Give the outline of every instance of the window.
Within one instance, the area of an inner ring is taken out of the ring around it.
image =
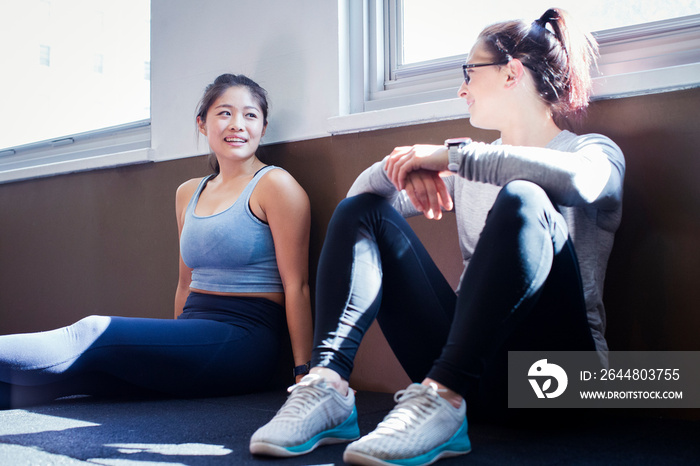
[[[466,48],[475,42],[477,35],[486,25],[513,18],[523,18],[529,21],[536,19],[548,8],[554,5],[569,12],[583,28],[589,31],[603,31],[682,17],[700,13],[700,3],[696,0],[620,0],[613,2],[606,0],[568,0],[544,1],[532,0],[527,2],[517,1],[499,1],[489,4],[495,8],[464,8],[464,1],[446,0],[427,1],[421,0],[399,0],[388,3],[389,15],[396,15],[396,29],[389,32],[391,41],[397,41],[397,63],[399,67],[447,57],[464,55]]]
[[[81,167],[75,160],[102,157],[112,153],[139,150],[146,151],[150,145],[150,74],[144,71],[144,63],[150,63],[150,0],[24,0],[20,2],[0,1],[0,17],[8,19],[0,30],[0,54],[3,58],[3,72],[0,76],[0,145],[0,182],[54,173],[54,169],[34,169],[51,165],[55,168],[63,164],[71,172]],[[135,154],[130,154],[126,159],[133,160]]]
[[[346,15],[349,38],[347,63],[349,100],[347,114],[405,108],[400,112],[392,112],[399,120],[413,113],[404,109],[413,106],[430,104],[430,112],[440,119],[451,115],[457,107],[453,103],[462,78],[461,67],[479,32],[488,24],[509,19],[525,18],[529,23],[554,4],[570,12],[582,27],[591,31],[599,42],[601,54],[598,71],[594,71],[594,98],[608,98],[700,86],[700,0],[622,0],[615,2],[600,0],[567,0],[497,1],[483,4],[478,8],[462,0],[367,0],[363,2],[348,2]],[[336,120],[331,123],[331,132],[344,132],[347,128]],[[464,116],[464,107],[460,106],[460,114],[452,117]],[[441,110],[437,102],[446,102]],[[424,108],[416,113],[426,113]]]

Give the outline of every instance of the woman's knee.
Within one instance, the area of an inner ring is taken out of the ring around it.
[[[538,185],[532,182],[524,180],[515,180],[506,184],[499,193],[497,201],[502,200],[520,205],[546,202],[551,203],[544,189]]]
[[[350,214],[358,215],[378,207],[383,203],[387,203],[386,199],[378,195],[370,193],[364,193],[343,199],[336,208],[335,212],[345,215]]]
[[[544,189],[535,183],[523,180],[516,180],[505,185],[500,192],[489,214],[487,221],[497,225],[497,229],[510,229],[514,231],[520,231],[526,228],[531,229],[533,228],[544,231],[553,238],[559,238],[564,242],[568,236],[568,227],[564,218],[550,199]]]
[[[90,340],[93,341],[104,333],[111,323],[111,318],[106,316],[92,315],[83,318],[69,327],[74,333]]]
[[[331,219],[331,225],[337,225],[343,228],[349,228],[350,224],[361,223],[366,223],[365,219],[374,217],[376,213],[387,207],[391,208],[387,200],[380,196],[369,193],[365,193],[343,199],[337,206]]]
[[[534,183],[523,180],[516,180],[507,184],[501,189],[491,210],[492,213],[503,214],[509,217],[524,218],[538,218],[543,214],[548,214],[556,210],[543,188]]]

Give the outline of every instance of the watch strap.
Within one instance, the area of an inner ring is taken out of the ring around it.
[[[309,373],[310,369],[310,361],[306,363],[295,367],[294,366],[293,374],[294,378],[295,378],[300,375],[305,375]]]
[[[467,143],[471,142],[471,138],[454,138],[452,139],[448,139],[444,142],[448,150],[448,170],[454,173],[458,173],[463,158],[460,149],[466,145]]]

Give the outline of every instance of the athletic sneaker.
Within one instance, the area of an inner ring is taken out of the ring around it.
[[[315,374],[308,374],[299,383],[289,388],[290,395],[285,403],[270,422],[258,429],[252,437],[250,443],[250,453],[255,454],[284,457],[297,456],[310,452],[320,445],[348,442],[360,437],[353,389],[349,389],[346,396],[341,395],[338,391],[327,385],[325,379]]]
[[[347,446],[343,458],[345,462],[357,465],[395,465],[414,466],[429,465],[441,458],[465,454],[471,452],[471,444],[467,433],[466,404],[463,400],[460,409],[456,408],[438,394],[437,387],[412,384],[407,389],[397,392],[394,398],[397,404],[374,431]]]

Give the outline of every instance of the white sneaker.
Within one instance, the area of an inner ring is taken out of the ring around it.
[[[251,438],[249,447],[252,454],[286,457],[301,455],[310,452],[320,445],[347,442],[357,439],[360,433],[357,421],[357,414],[353,389],[349,389],[345,397],[336,390],[326,385],[325,379],[317,375],[308,374],[299,383],[289,388],[290,395],[284,405],[268,423],[257,430]]]
[[[426,386],[412,383],[407,389],[397,392],[394,398],[397,404],[373,432],[348,445],[344,453],[343,460],[347,463],[358,465],[396,465],[415,466],[428,465],[444,457],[461,455],[471,452],[471,446],[467,431],[466,404],[463,400],[461,407],[457,409],[439,395],[436,386]]]

